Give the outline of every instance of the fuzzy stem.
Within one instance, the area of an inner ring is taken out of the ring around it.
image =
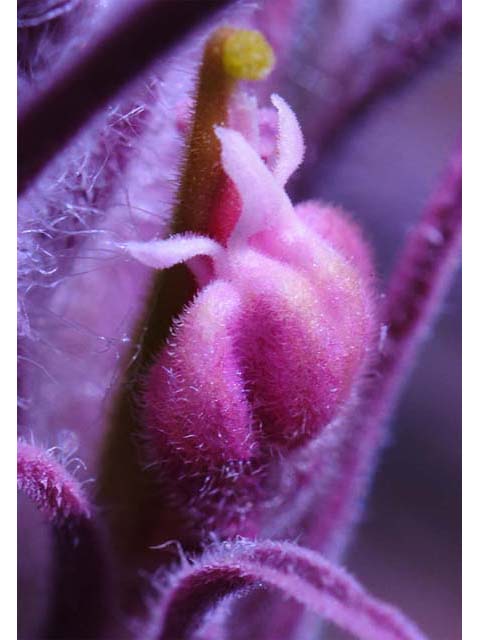
[[[278,590],[284,595],[298,602],[311,611],[329,620],[363,640],[420,640],[425,637],[416,627],[394,608],[372,597],[350,576],[343,570],[331,564],[320,555],[288,543],[242,541],[234,543],[226,543],[207,553],[191,565],[184,566],[171,576],[169,586],[164,590],[159,603],[153,611],[150,625],[143,637],[149,640],[186,640],[192,637],[207,613],[226,597],[264,586]]]
[[[106,569],[98,533],[93,523],[89,503],[79,484],[58,461],[45,451],[24,442],[19,442],[17,458],[17,487],[28,496],[52,525],[54,542],[54,555],[53,564],[54,576],[52,601],[47,616],[44,637],[48,639],[73,640],[80,637],[87,639],[99,637],[105,624],[108,613],[106,586]]]
[[[102,27],[91,43],[85,46],[81,56],[67,64],[55,74],[49,85],[20,114],[18,126],[19,165],[18,172],[18,192],[23,193],[49,162],[96,112],[123,87],[145,69],[155,58],[168,50],[190,30],[210,15],[228,4],[230,0],[204,0],[200,2],[186,2],[150,0],[131,0],[120,4]]]

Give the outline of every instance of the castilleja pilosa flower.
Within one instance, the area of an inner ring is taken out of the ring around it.
[[[297,602],[361,638],[420,640],[424,634],[398,611],[371,596],[337,564],[382,438],[380,431],[421,324],[428,320],[448,275],[457,244],[459,224],[459,165],[456,157],[445,182],[414,233],[384,303],[369,248],[349,213],[316,199],[294,204],[284,188],[302,162],[306,147],[299,121],[286,101],[275,93],[264,103],[256,91],[275,65],[275,53],[260,31],[226,25],[211,31],[205,43],[191,110],[177,103],[174,128],[186,138],[176,196],[172,199],[169,232],[142,233],[143,239],[130,239],[117,221],[109,238],[97,241],[130,271],[151,277],[150,291],[137,297],[137,332],[132,328],[132,346],[108,395],[107,428],[101,439],[95,490],[88,492],[67,469],[68,460],[23,438],[18,447],[18,484],[51,523],[55,533],[54,578],[41,638],[229,638],[229,624],[239,626],[234,638],[314,638],[301,629]],[[266,594],[251,596],[255,587],[273,587],[291,598],[281,604]],[[59,294],[52,308],[63,314],[67,300]],[[179,549],[178,562],[172,564],[171,544]],[[246,596],[242,605],[226,596]],[[260,602],[264,617],[258,627]],[[144,218],[138,228],[150,229]],[[208,615],[221,602],[217,615]]]
[[[259,74],[272,57],[267,43],[256,32],[225,30],[215,33],[206,46],[191,137],[177,211],[187,229],[205,228],[209,235],[188,232],[145,243],[129,243],[128,251],[145,264],[161,269],[186,261],[196,278],[199,292],[177,319],[164,347],[146,374],[142,396],[144,425],[152,464],[178,483],[185,477],[189,494],[192,475],[203,488],[194,501],[201,513],[201,501],[216,500],[221,512],[203,523],[216,529],[218,518],[230,520],[237,512],[236,501],[254,504],[252,472],[258,477],[273,460],[305,446],[345,411],[367,362],[372,343],[377,338],[370,258],[357,229],[341,213],[313,201],[294,208],[283,187],[302,160],[304,149],[300,128],[293,112],[278,95],[271,98],[277,112],[276,137],[271,156],[263,159],[259,112],[254,98],[240,92],[233,101],[225,91],[229,114],[223,101],[212,102],[211,76],[216,73],[224,77],[212,89],[219,93],[222,84],[232,84],[228,64],[232,55],[240,57],[235,70],[240,77]],[[210,115],[206,126],[202,119],[205,110]],[[225,121],[239,129],[220,126]],[[247,507],[243,504],[242,515],[248,518]],[[243,492],[244,475],[249,485]],[[199,528],[189,513],[191,525]]]

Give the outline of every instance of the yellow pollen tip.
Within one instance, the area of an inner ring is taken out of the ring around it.
[[[242,30],[238,29],[233,31],[224,41],[222,49],[222,61],[225,72],[231,77],[238,80],[259,80],[265,77],[271,70],[275,61],[273,50],[260,32],[251,30]]]

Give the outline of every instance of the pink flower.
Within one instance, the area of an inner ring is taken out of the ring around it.
[[[241,211],[225,247],[206,236],[189,234],[173,236],[166,240],[127,244],[129,252],[146,265],[164,269],[185,260],[196,275],[202,290],[176,322],[167,345],[148,374],[143,399],[148,438],[156,460],[168,464],[179,460],[194,473],[227,464],[265,461],[278,449],[286,453],[318,435],[346,406],[368,360],[375,329],[372,269],[368,254],[357,228],[333,209],[313,203],[294,208],[283,187],[303,158],[303,140],[298,122],[288,105],[277,95],[271,99],[278,112],[278,133],[276,153],[271,171],[245,137],[234,129],[217,127],[223,168],[240,196]],[[258,114],[252,110],[252,121]]]

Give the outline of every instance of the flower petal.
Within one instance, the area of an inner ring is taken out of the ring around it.
[[[252,456],[256,445],[251,434],[250,411],[244,392],[243,383],[235,352],[235,331],[242,309],[240,295],[230,283],[217,280],[200,292],[194,302],[184,310],[173,330],[167,346],[148,374],[144,396],[145,416],[153,459],[171,465],[183,459],[195,473],[206,467],[210,470],[232,461],[248,461]]]
[[[303,137],[298,121],[290,106],[279,96],[274,93],[271,97],[271,102],[277,110],[278,114],[277,156],[275,165],[273,169],[273,174],[281,186],[284,186],[290,177],[302,162],[303,160],[305,149]]]
[[[164,240],[157,240],[146,242],[129,242],[122,244],[122,247],[127,250],[130,255],[147,266],[159,269],[165,269],[187,261],[197,256],[207,256],[214,257],[223,251],[223,248],[215,241],[207,237],[198,235],[186,234],[178,234]]]
[[[242,135],[231,129],[216,126],[216,134],[222,146],[222,163],[225,171],[234,183],[242,200],[242,212],[235,228],[230,238],[230,243],[240,240],[244,240],[266,228],[275,226],[292,219],[294,215],[292,205],[287,195],[257,153],[248,143]]]

